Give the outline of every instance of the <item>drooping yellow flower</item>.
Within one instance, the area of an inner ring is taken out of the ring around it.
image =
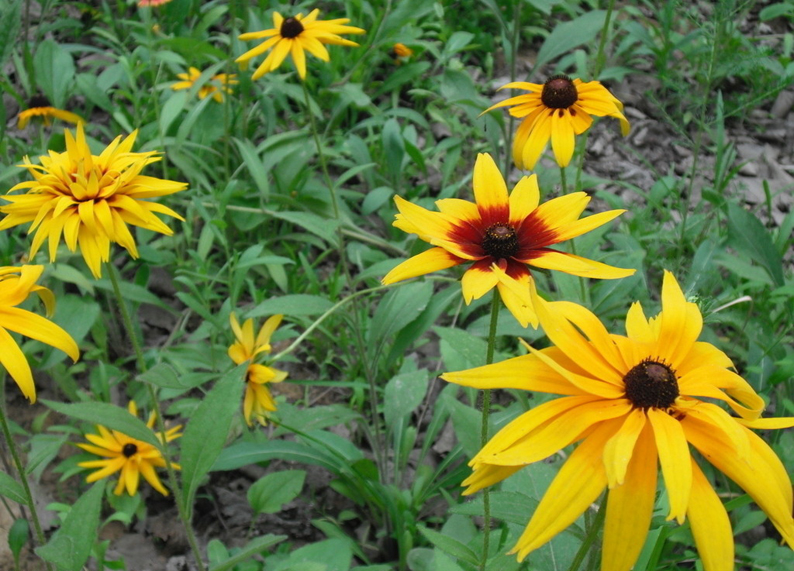
[[[402,59],[406,59],[411,57],[414,52],[407,46],[401,43],[395,43],[391,49],[389,50],[389,54],[393,61],[394,65],[401,65]]]
[[[573,155],[576,135],[584,133],[592,124],[592,116],[611,116],[619,119],[623,136],[628,134],[630,125],[622,112],[623,104],[597,81],[583,82],[579,79],[572,80],[564,75],[556,75],[547,80],[544,85],[525,82],[512,82],[500,88],[524,89],[531,93],[510,98],[490,107],[485,113],[500,107],[513,106],[508,110],[512,116],[523,119],[516,132],[513,143],[513,158],[517,168],[529,170],[533,169],[550,140],[556,161],[560,167],[567,167]]]
[[[306,79],[306,51],[325,62],[331,60],[324,44],[358,47],[357,43],[343,38],[338,34],[366,34],[364,29],[345,25],[351,21],[347,18],[342,18],[323,21],[317,19],[320,9],[314,9],[305,18],[302,13],[285,19],[277,12],[273,12],[273,28],[261,31],[242,34],[238,38],[245,41],[267,38],[264,42],[237,58],[236,62],[245,62],[264,53],[272,48],[272,50],[251,77],[255,80],[278,68],[287,56],[290,55],[301,79]]]
[[[625,211],[613,210],[578,219],[591,199],[585,193],[579,192],[556,198],[539,205],[539,190],[536,176],[524,177],[518,182],[509,197],[504,179],[490,155],[480,153],[475,164],[473,178],[475,203],[459,199],[443,199],[435,202],[441,212],[432,212],[396,196],[395,201],[399,210],[394,226],[406,232],[415,234],[436,247],[402,262],[383,278],[383,284],[389,284],[473,261],[462,278],[462,291],[466,304],[483,296],[496,286],[505,305],[523,326],[538,324],[534,308],[535,286],[528,266],[557,270],[574,275],[604,279],[620,278],[632,275],[635,270],[618,268],[550,248],[555,245],[600,227]]]
[[[633,304],[626,318],[626,336],[608,333],[597,317],[583,307],[569,302],[539,303],[538,312],[542,326],[554,345],[504,362],[441,376],[447,381],[481,389],[506,388],[563,395],[521,415],[499,431],[471,461],[474,472],[465,482],[467,495],[505,479],[525,465],[546,459],[572,443],[581,442],[558,472],[513,550],[521,560],[571,524],[608,488],[602,562],[602,571],[628,571],[634,564],[644,544],[653,512],[659,464],[669,500],[668,520],[689,521],[705,571],[728,571],[734,569],[734,547],[730,522],[724,506],[690,452],[690,445],[714,466],[744,489],[762,508],[788,544],[794,548],[792,484],[783,465],[771,448],[748,428],[776,429],[794,426],[794,418],[759,419],[765,403],[733,369],[732,360],[711,344],[697,341],[702,329],[702,317],[696,304],[687,301],[672,273],[664,272],[661,313],[647,320],[639,303]],[[724,401],[739,417],[732,416],[721,407],[704,399]]]
[[[234,93],[231,86],[240,83],[236,78],[236,74],[216,74],[198,90],[198,98],[203,99],[211,95],[216,102],[223,103],[223,93],[230,94]],[[201,71],[194,67],[190,67],[188,73],[181,73],[176,76],[183,81],[172,84],[171,89],[175,91],[180,90],[184,90],[192,88],[201,75]]]
[[[45,305],[47,315],[51,316],[55,308],[55,299],[50,289],[35,284],[45,268],[40,265],[24,265],[20,267],[0,267],[0,363],[16,383],[26,398],[33,404],[36,400],[36,390],[29,363],[14,338],[10,335],[9,330],[39,341],[63,351],[75,361],[79,360],[79,349],[72,337],[62,328],[43,317],[17,306],[23,303],[32,293],[36,293]]]
[[[269,413],[276,410],[276,405],[267,386],[268,383],[277,383],[283,381],[287,376],[286,372],[253,362],[259,353],[266,353],[271,351],[270,338],[275,330],[281,322],[283,315],[274,315],[267,319],[255,337],[253,319],[247,319],[241,327],[233,312],[230,316],[230,322],[236,341],[228,350],[228,354],[235,364],[241,364],[247,361],[251,361],[246,371],[246,388],[243,406],[244,417],[248,425],[252,426],[252,417],[264,426]]]
[[[39,95],[32,98],[29,103],[29,108],[19,113],[18,118],[18,129],[24,129],[33,117],[42,117],[45,125],[49,126],[51,117],[75,124],[84,123],[84,119],[75,113],[51,106],[47,98],[43,96]]]
[[[163,214],[183,220],[181,216],[166,206],[146,199],[175,193],[187,189],[186,184],[139,174],[146,165],[162,160],[158,152],[135,153],[131,151],[137,134],[137,130],[123,140],[120,135],[98,156],[92,154],[87,144],[82,125],[78,123],[76,139],[68,129],[65,133],[66,151],[62,153],[50,151],[48,156],[40,156],[41,166],[32,164],[27,156],[20,167],[28,169],[35,180],[18,183],[1,199],[10,203],[0,207],[0,212],[7,215],[0,223],[0,231],[32,221],[29,232],[35,231],[30,253],[31,259],[48,238],[50,262],[55,260],[61,236],[72,253],[78,248],[95,278],[101,277],[101,263],[110,260],[110,243],[118,243],[137,259],[138,254],[134,238],[126,224],[137,226],[168,235],[174,232],[154,214]],[[27,190],[24,194],[10,194],[21,189]]]
[[[90,453],[105,458],[101,460],[79,462],[78,466],[86,468],[100,468],[87,476],[86,483],[92,483],[120,471],[119,480],[114,490],[114,495],[121,495],[125,490],[131,496],[136,494],[141,474],[154,489],[164,495],[168,495],[168,491],[163,485],[156,473],[155,468],[167,466],[160,451],[151,444],[134,439],[122,433],[97,425],[98,434],[86,434],[85,437],[90,443],[78,443],[77,446]],[[170,442],[181,436],[181,424],[167,430],[165,434],[157,433],[157,438],[162,442]],[[153,430],[156,419],[156,414],[152,411],[146,425]],[[130,414],[137,417],[137,407],[134,401],[130,401],[128,408]],[[172,462],[172,467],[180,469],[179,465]]]

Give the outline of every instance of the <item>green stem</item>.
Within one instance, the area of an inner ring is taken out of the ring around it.
[[[490,321],[488,341],[486,355],[486,365],[493,363],[497,325],[501,299],[497,289],[494,289],[491,307]],[[484,535],[483,544],[483,552],[480,567],[480,571],[485,571],[489,553],[490,543],[491,516],[490,513],[490,488],[484,488],[483,495],[484,521],[483,526]],[[491,402],[491,393],[490,389],[483,390],[482,414],[481,437],[481,447],[485,447],[488,441],[489,436],[488,425]]]
[[[336,190],[328,170],[327,163],[320,140],[315,118],[311,109],[309,93],[305,81],[301,81],[307,113],[309,117],[313,137],[317,150],[323,174],[330,193],[333,211],[335,220],[340,223],[340,212]],[[344,240],[340,231],[339,238],[340,256],[344,256]],[[342,258],[341,262],[345,262]]]
[[[577,571],[581,565],[590,549],[598,537],[598,535],[602,528],[605,520],[607,505],[608,491],[603,497],[595,517],[588,530],[584,540],[567,571]]]
[[[170,486],[173,491],[176,505],[199,571],[207,571],[190,521],[187,507],[184,505],[181,488],[179,487],[168,444],[164,436],[167,432],[164,422],[160,404],[155,390],[152,384],[144,383],[147,387],[150,400],[155,411],[156,424],[158,432],[163,435],[161,447]],[[134,349],[138,364],[139,373],[144,373],[147,369],[141,345],[131,319],[129,311],[120,289],[116,267],[108,261],[107,267],[116,300],[119,307],[124,325]]]
[[[46,542],[42,527],[37,513],[34,501],[25,470],[17,450],[6,419],[4,399],[3,404],[0,408],[0,423],[2,426],[3,434],[11,454],[16,469],[19,475],[23,488],[27,505],[30,511],[31,520],[32,519],[38,545],[43,546]],[[49,562],[45,562],[46,571],[52,571],[52,567]]]
[[[607,11],[596,56],[595,65],[593,72],[593,79],[597,80],[605,65],[606,61],[605,47],[609,36],[609,32],[613,10],[614,10],[615,0],[609,0],[607,7]]]

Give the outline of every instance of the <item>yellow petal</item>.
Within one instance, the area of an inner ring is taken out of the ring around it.
[[[544,495],[527,527],[510,553],[518,553],[518,560],[522,560],[532,551],[543,545],[572,523],[592,504],[605,488],[607,481],[602,459],[603,446],[619,425],[612,421],[601,425],[579,445],[561,468]]]
[[[31,370],[27,361],[22,351],[8,332],[2,327],[0,327],[0,362],[28,400],[33,404],[36,400],[36,392]]]
[[[553,110],[551,118],[551,139],[552,147],[557,164],[562,168],[568,166],[574,153],[575,139],[572,122],[569,115],[566,110]]]
[[[510,224],[517,227],[527,218],[528,215],[538,207],[540,194],[539,187],[537,181],[537,175],[523,176],[515,186],[509,198],[509,205],[510,213],[509,220]]]
[[[624,484],[609,489],[604,533],[601,571],[630,571],[643,548],[650,525],[655,501],[657,481],[657,461],[653,437],[646,428],[639,441],[627,469]]]
[[[679,422],[665,412],[651,407],[647,412],[648,419],[652,427],[666,488],[668,492],[670,507],[670,511],[667,520],[676,519],[680,525],[684,522],[692,486],[692,475],[689,449],[683,428]]]
[[[617,279],[627,277],[635,273],[636,269],[624,269],[570,254],[551,250],[543,250],[526,262],[540,268],[559,271],[573,275],[598,279]]]
[[[641,409],[634,409],[627,415],[623,424],[613,437],[606,443],[604,451],[604,462],[608,480],[608,485],[610,489],[624,484],[629,463],[633,456],[635,449],[635,445],[646,424],[646,416]],[[654,471],[657,469],[654,456]],[[655,444],[650,442],[653,446],[655,451]],[[648,445],[649,440],[643,443]]]
[[[455,266],[465,262],[461,259],[442,248],[436,247],[415,256],[403,262],[394,268],[382,279],[382,283],[386,285],[407,279],[423,275]]]
[[[496,286],[499,281],[499,277],[491,268],[488,260],[473,264],[464,274],[461,281],[462,293],[466,304],[470,304],[472,300],[480,298]]]
[[[658,349],[665,358],[675,366],[679,361],[683,360],[699,336],[702,329],[702,317],[696,304],[687,302],[685,297],[673,274],[665,270],[662,288],[662,311],[659,315],[660,327],[658,338]]]
[[[64,330],[54,323],[34,313],[14,307],[0,307],[0,322],[6,328],[61,350],[71,357],[76,362],[79,358],[79,349],[73,338]]]
[[[704,567],[708,571],[734,571],[734,549],[733,534],[730,521],[722,502],[695,461],[691,458],[692,468],[692,490],[687,515],[695,541],[699,555]]]
[[[509,209],[508,191],[503,177],[492,157],[486,153],[480,153],[476,160],[473,175],[473,186],[475,199],[482,218],[486,226],[498,222],[506,222]]]
[[[493,466],[485,464],[476,465],[472,474],[462,482],[462,486],[467,486],[462,495],[470,495],[484,488],[500,482],[524,467],[522,466]]]

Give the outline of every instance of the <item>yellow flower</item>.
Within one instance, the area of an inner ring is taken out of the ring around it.
[[[383,278],[383,284],[389,284],[473,261],[463,276],[461,284],[465,303],[480,298],[496,286],[505,305],[523,326],[538,324],[534,309],[535,287],[528,266],[562,271],[573,275],[605,279],[621,278],[632,275],[635,270],[618,268],[549,248],[554,245],[593,230],[620,215],[625,210],[613,210],[578,219],[591,199],[585,193],[579,192],[556,198],[539,206],[539,190],[536,176],[524,177],[517,183],[510,196],[503,178],[491,156],[480,153],[475,164],[473,178],[475,203],[458,199],[443,199],[435,202],[441,212],[432,212],[396,196],[395,201],[399,210],[394,226],[436,246],[399,264]]]
[[[16,383],[26,398],[33,404],[36,400],[36,391],[30,367],[26,358],[14,338],[9,334],[9,330],[34,339],[63,351],[75,361],[79,360],[79,348],[70,335],[59,326],[32,312],[16,307],[25,301],[32,293],[36,293],[44,303],[48,317],[53,313],[55,306],[55,298],[50,290],[35,283],[45,268],[40,265],[24,265],[20,267],[0,267],[0,363]]]
[[[269,413],[276,410],[276,405],[266,384],[282,382],[287,377],[287,373],[273,368],[252,362],[248,367],[246,373],[246,388],[243,406],[244,417],[248,425],[252,426],[252,416],[264,427]],[[228,350],[228,354],[235,364],[241,364],[247,361],[253,361],[257,355],[271,351],[270,338],[282,319],[284,315],[274,315],[267,319],[255,337],[253,319],[247,319],[241,327],[233,312],[230,316],[230,322],[236,341]]]
[[[165,4],[171,2],[171,0],[138,0],[138,7],[157,7]]]
[[[538,312],[542,326],[554,345],[498,364],[442,375],[446,381],[481,389],[506,388],[562,395],[521,415],[498,432],[472,461],[474,472],[465,482],[467,495],[505,479],[525,465],[544,460],[570,444],[581,442],[558,472],[513,550],[521,560],[571,524],[608,488],[601,571],[628,571],[634,564],[644,544],[651,521],[660,465],[669,502],[668,520],[689,521],[705,571],[732,570],[734,566],[732,529],[726,510],[690,451],[689,444],[714,466],[744,489],[761,507],[789,545],[794,546],[792,486],[786,470],[771,448],[748,428],[775,429],[794,426],[794,418],[758,419],[765,403],[735,371],[730,358],[711,344],[697,341],[702,329],[702,317],[696,304],[687,302],[672,273],[664,272],[661,313],[647,320],[639,303],[633,304],[626,318],[626,336],[609,334],[596,316],[583,307],[569,302],[539,303]],[[740,416],[736,417],[704,398],[722,401]]]
[[[273,48],[251,77],[255,80],[279,67],[287,55],[291,55],[301,80],[305,79],[306,73],[305,50],[326,63],[331,59],[323,44],[338,45],[357,47],[357,43],[342,38],[339,34],[366,34],[364,29],[345,25],[351,20],[344,18],[323,21],[317,19],[320,9],[315,9],[305,17],[301,14],[284,19],[277,11],[273,13],[273,28],[262,31],[242,34],[238,38],[245,41],[269,38],[264,42],[237,58],[236,62],[245,62],[264,53]]]
[[[391,58],[392,58],[395,65],[401,65],[402,62],[400,58],[408,58],[412,56],[414,52],[408,47],[401,43],[395,43],[389,52]]]
[[[584,133],[592,124],[592,116],[611,116],[619,119],[623,136],[629,133],[629,123],[622,112],[623,104],[597,81],[583,82],[579,79],[572,80],[564,75],[555,75],[542,85],[524,82],[514,82],[501,87],[527,90],[531,93],[510,98],[490,107],[485,113],[499,107],[514,106],[508,111],[512,116],[523,119],[516,132],[513,143],[513,159],[518,168],[532,170],[551,139],[552,147],[556,161],[561,168],[569,164],[574,152],[575,136]]]
[[[235,74],[216,74],[209,81],[218,83],[217,85],[209,82],[205,83],[198,91],[199,98],[203,99],[211,95],[216,102],[223,103],[223,93],[232,94],[233,89],[229,86],[239,84]],[[177,74],[177,77],[184,81],[176,82],[170,88],[175,91],[188,89],[192,88],[201,75],[201,71],[194,67],[189,67],[189,73],[183,73]]]
[[[98,434],[85,434],[88,444],[78,442],[77,446],[90,453],[105,458],[101,460],[79,462],[78,466],[86,468],[101,468],[87,476],[86,483],[92,483],[120,471],[120,478],[114,490],[114,495],[121,495],[124,490],[131,496],[136,494],[141,474],[154,489],[166,496],[168,492],[161,482],[155,471],[156,467],[165,467],[165,461],[160,451],[151,444],[134,439],[122,433],[97,425]],[[181,436],[181,424],[167,430],[165,434],[158,433],[157,438],[162,442],[169,442]],[[137,408],[134,401],[130,401],[128,408],[130,414],[137,417]],[[152,411],[146,425],[153,429],[157,417]],[[180,469],[179,465],[172,463],[174,469]]]
[[[78,114],[52,107],[46,97],[39,95],[31,99],[28,109],[20,112],[18,116],[18,129],[24,129],[33,117],[42,117],[45,125],[49,126],[52,117],[75,124],[84,123],[84,120]]]
[[[130,224],[168,235],[174,233],[154,213],[160,213],[183,220],[181,216],[166,206],[145,199],[174,193],[187,189],[187,184],[141,175],[141,171],[146,165],[161,160],[158,152],[135,153],[131,151],[137,130],[122,141],[120,135],[98,156],[92,154],[86,142],[82,124],[78,124],[76,140],[70,131],[65,131],[66,151],[62,153],[50,152],[49,156],[40,156],[41,166],[32,164],[27,156],[20,167],[28,169],[35,180],[19,183],[2,199],[11,203],[0,207],[0,212],[7,215],[0,223],[0,231],[32,221],[29,232],[36,232],[30,251],[31,259],[48,238],[50,262],[55,260],[61,235],[72,253],[79,248],[93,275],[98,279],[101,275],[101,263],[109,260],[111,243],[118,243],[134,257],[138,257],[135,241],[126,224]],[[9,193],[26,188],[27,193],[15,195]]]

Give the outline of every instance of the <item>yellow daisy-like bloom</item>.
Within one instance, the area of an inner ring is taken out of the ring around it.
[[[41,117],[45,125],[49,126],[51,122],[50,119],[55,118],[75,124],[85,123],[84,119],[75,113],[60,109],[51,106],[47,98],[40,95],[34,97],[30,100],[28,109],[20,112],[18,116],[18,129],[23,130],[33,117]]]
[[[114,490],[114,495],[121,495],[125,490],[131,496],[136,494],[141,474],[154,489],[167,496],[168,492],[157,475],[155,469],[165,467],[166,463],[160,451],[150,444],[137,440],[117,431],[97,425],[98,434],[85,434],[88,444],[78,442],[77,446],[90,453],[105,458],[101,460],[79,462],[78,466],[86,468],[100,468],[87,476],[86,483],[92,483],[120,471],[120,478]],[[169,442],[181,436],[181,424],[167,430],[165,434],[158,433],[157,438],[162,442]],[[137,408],[134,401],[129,401],[128,410],[133,416],[137,416]],[[153,412],[148,419],[147,426],[153,430],[157,415]],[[180,469],[179,465],[172,462],[174,469]]]
[[[697,341],[704,322],[696,304],[687,301],[672,273],[664,272],[661,313],[647,320],[639,303],[633,304],[626,318],[627,336],[608,333],[597,317],[583,307],[569,302],[539,303],[538,312],[542,326],[554,345],[498,364],[442,375],[446,381],[482,389],[507,388],[564,395],[522,414],[497,433],[471,462],[474,472],[465,482],[467,495],[501,481],[528,464],[544,460],[572,443],[582,441],[561,467],[512,552],[521,560],[575,521],[607,487],[608,494],[601,570],[606,571],[629,571],[644,545],[653,513],[659,464],[669,500],[668,520],[688,518],[705,571],[728,571],[734,569],[734,545],[730,522],[724,506],[690,452],[689,444],[714,466],[744,489],[761,507],[789,545],[794,546],[792,485],[783,465],[770,447],[748,428],[776,429],[794,426],[794,418],[759,419],[765,402],[733,369],[732,360],[711,344]],[[735,417],[706,398],[725,402],[739,417]]]
[[[82,125],[78,123],[76,139],[69,130],[65,131],[66,151],[62,153],[50,151],[48,156],[40,156],[41,166],[32,164],[27,156],[20,167],[28,169],[35,180],[23,182],[13,187],[3,199],[11,204],[0,206],[0,212],[7,215],[0,223],[0,231],[32,221],[29,232],[36,232],[31,246],[30,257],[35,255],[44,242],[48,238],[50,262],[55,260],[61,235],[72,253],[79,248],[94,277],[101,277],[101,263],[110,260],[110,243],[118,243],[134,257],[138,257],[135,241],[126,224],[130,224],[168,235],[174,232],[154,214],[159,213],[183,220],[181,216],[166,206],[145,199],[171,194],[187,189],[187,184],[139,174],[145,166],[161,159],[158,152],[135,153],[131,151],[137,134],[137,130],[123,140],[120,135],[98,156],[92,154],[87,144]],[[23,194],[9,194],[22,189],[27,191]]]
[[[505,182],[492,157],[487,154],[479,154],[475,164],[473,178],[475,203],[459,199],[443,199],[435,202],[441,212],[432,212],[396,196],[395,201],[400,212],[393,226],[415,235],[436,247],[415,256],[398,265],[382,279],[385,285],[473,261],[463,276],[461,284],[465,303],[480,298],[496,286],[505,305],[524,327],[530,324],[537,327],[537,317],[534,309],[535,287],[528,266],[562,271],[573,275],[604,279],[622,278],[633,274],[636,270],[618,268],[550,248],[555,245],[600,227],[625,211],[613,210],[578,219],[591,199],[583,191],[556,198],[539,205],[539,191],[536,175],[521,178],[509,196]]]
[[[525,82],[513,82],[501,87],[527,90],[531,93],[510,98],[490,107],[485,113],[497,108],[511,106],[509,112],[512,116],[523,119],[515,134],[513,144],[513,158],[517,168],[529,170],[533,169],[550,140],[556,161],[560,167],[567,167],[573,155],[576,135],[584,133],[592,124],[592,116],[611,116],[619,119],[623,136],[628,134],[630,126],[622,112],[623,104],[597,81],[583,82],[579,79],[572,80],[564,75],[556,75],[547,80],[544,85]]]
[[[229,86],[238,84],[239,82],[236,78],[236,74],[217,74],[212,77],[210,81],[215,83],[206,82],[198,91],[198,98],[203,99],[211,95],[216,102],[223,103],[223,93],[232,94],[234,90]],[[176,76],[183,81],[172,84],[171,89],[175,91],[180,90],[184,90],[192,88],[201,75],[201,71],[194,67],[190,67],[188,73],[181,73]]]
[[[251,362],[247,368],[245,377],[246,387],[243,406],[244,417],[248,425],[252,427],[252,416],[264,427],[268,414],[276,410],[276,405],[266,384],[281,382],[287,377],[287,373],[267,366]],[[235,364],[241,364],[247,361],[252,361],[261,353],[266,353],[271,351],[270,338],[275,330],[281,322],[283,315],[274,315],[267,319],[255,337],[253,319],[247,319],[241,327],[233,312],[230,316],[230,322],[236,341],[228,350],[228,354]]]
[[[20,267],[0,267],[0,363],[16,383],[26,398],[33,404],[36,400],[36,391],[29,363],[17,343],[8,331],[12,331],[36,340],[61,350],[71,357],[75,363],[79,358],[79,349],[72,337],[63,329],[45,318],[26,310],[16,307],[25,301],[32,293],[36,293],[45,305],[47,316],[51,316],[55,308],[55,299],[50,289],[35,284],[45,268],[40,265],[24,265]]]
[[[323,21],[317,19],[320,9],[315,9],[305,17],[301,14],[284,19],[277,11],[273,13],[273,28],[262,31],[242,34],[238,38],[245,41],[267,38],[264,42],[237,58],[236,62],[245,62],[264,53],[272,48],[272,50],[251,77],[255,80],[278,68],[287,56],[290,54],[301,79],[306,79],[306,51],[325,62],[331,60],[325,44],[356,47],[360,44],[343,38],[338,34],[366,34],[364,29],[345,25],[351,21],[347,18],[342,18]]]

